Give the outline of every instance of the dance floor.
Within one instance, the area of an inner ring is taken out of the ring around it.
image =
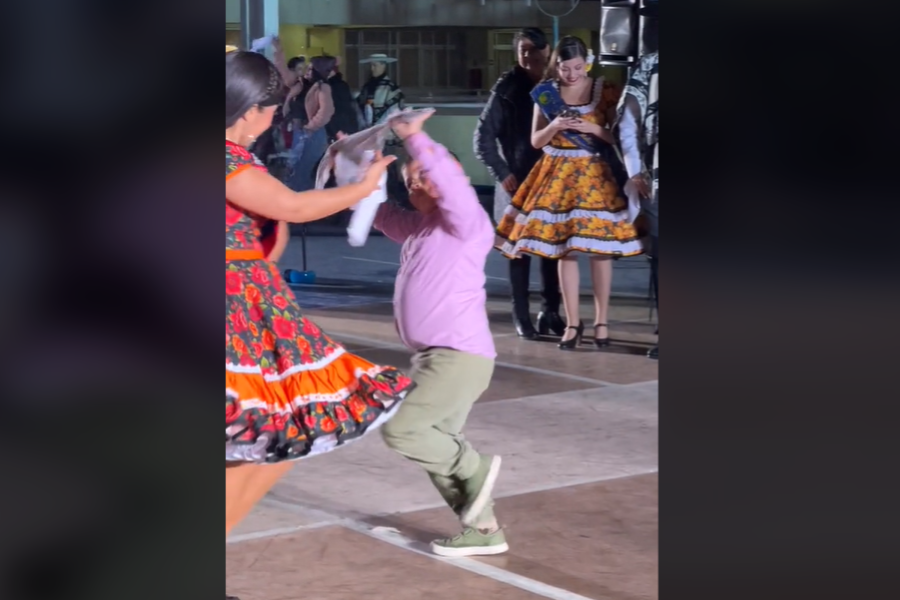
[[[378,435],[335,452],[299,463],[228,540],[226,558],[226,590],[244,600],[519,600],[549,598],[559,600],[651,600],[657,598],[658,400],[658,363],[643,356],[655,338],[645,302],[615,299],[611,317],[613,347],[601,353],[586,342],[578,352],[562,353],[553,342],[524,342],[514,336],[506,302],[489,303],[499,357],[492,386],[471,413],[466,433],[480,452],[502,454],[504,461],[496,492],[496,511],[512,549],[505,555],[474,559],[443,559],[429,554],[428,541],[458,533],[458,524],[422,471],[387,449]],[[308,313],[326,332],[372,361],[406,367],[410,355],[397,341],[389,303],[373,298],[321,307],[323,296],[311,296]],[[583,315],[592,315],[592,307],[585,303]]]

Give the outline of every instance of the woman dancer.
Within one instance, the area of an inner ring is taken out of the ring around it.
[[[515,258],[524,253],[559,259],[560,284],[566,313],[567,327],[559,348],[573,351],[580,343],[584,329],[580,316],[578,254],[589,254],[595,304],[594,343],[599,349],[610,345],[607,324],[612,274],[611,258],[641,254],[642,249],[637,233],[628,216],[628,203],[622,191],[627,175],[614,150],[614,138],[607,128],[615,119],[618,92],[601,78],[594,80],[588,76],[588,50],[578,37],[563,37],[551,56],[547,79],[531,91],[535,102],[531,140],[534,147],[543,149],[544,154],[513,198],[497,228],[498,235],[503,241],[497,247],[508,257]]]
[[[393,368],[374,365],[349,353],[302,316],[298,302],[272,263],[265,259],[259,237],[261,224],[269,220],[306,223],[348,208],[373,192],[393,158],[378,158],[361,183],[328,190],[295,194],[267,172],[246,147],[269,126],[283,94],[283,83],[275,67],[261,54],[239,51],[226,54],[226,278],[226,537],[291,466],[292,461],[321,453],[362,437],[386,421],[412,386],[410,379]]]

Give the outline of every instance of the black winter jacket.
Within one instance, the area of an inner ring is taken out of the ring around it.
[[[494,179],[501,182],[511,173],[522,183],[543,154],[542,150],[533,148],[531,141],[531,135],[534,105],[530,93],[535,84],[525,70],[517,66],[501,76],[493,88],[487,104],[480,118],[474,137],[474,147],[477,158],[487,167]]]

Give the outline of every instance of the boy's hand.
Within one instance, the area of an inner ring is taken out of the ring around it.
[[[425,121],[434,114],[434,110],[418,112],[414,112],[410,110],[405,110],[390,118],[390,125],[394,132],[401,140],[405,140],[409,137],[422,131]]]

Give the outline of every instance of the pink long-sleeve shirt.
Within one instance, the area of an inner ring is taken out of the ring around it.
[[[462,168],[443,146],[434,142],[424,132],[408,137],[405,144],[410,156],[418,161],[438,192],[437,209],[429,214],[407,211],[390,204],[382,204],[376,217],[375,226],[391,239],[402,244],[401,263],[395,284],[394,309],[398,332],[403,343],[415,352],[434,347],[446,348],[495,359],[496,353],[486,310],[485,271],[486,260],[494,245],[495,237],[492,224]]]

